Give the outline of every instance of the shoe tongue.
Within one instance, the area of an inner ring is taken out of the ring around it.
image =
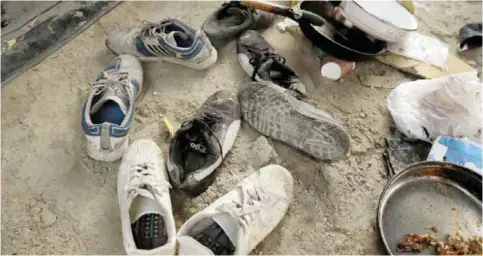
[[[189,236],[182,236],[177,238],[179,244],[179,248],[178,255],[214,255],[213,251],[204,246],[193,238]]]
[[[212,219],[214,221],[218,224],[228,237],[232,243],[236,248],[238,244],[237,238],[238,236],[238,232],[240,228],[237,220],[236,220],[230,215],[226,213],[220,213],[220,214],[213,216]]]
[[[160,209],[160,204],[154,199],[149,191],[141,189],[138,196],[132,201],[130,208],[130,215],[131,223],[135,223],[138,219],[147,214],[158,214],[163,215],[163,213]]]
[[[179,31],[172,31],[167,35],[166,40],[167,42],[175,46],[179,46],[177,41],[176,40],[175,36],[177,36],[182,39],[180,40],[185,40],[189,39],[189,37],[186,33]]]
[[[100,98],[92,107],[89,114],[93,114],[99,111],[104,104],[109,101],[112,101],[118,104],[120,108],[124,115],[128,114],[127,113],[128,108],[129,104],[129,99],[127,95],[117,90],[112,90],[108,88],[103,92],[103,93]]]

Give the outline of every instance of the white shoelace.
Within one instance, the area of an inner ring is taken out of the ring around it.
[[[248,230],[250,223],[253,219],[253,214],[258,212],[271,202],[271,195],[261,187],[257,186],[250,182],[248,182],[239,187],[242,192],[242,200],[241,205],[235,202],[224,204],[219,207],[219,210],[228,214],[234,218],[234,219],[238,220],[243,229]]]
[[[94,95],[99,95],[103,93],[106,89],[112,90],[116,92],[120,92],[125,95],[130,99],[133,99],[135,94],[133,85],[132,84],[127,73],[123,72],[117,73],[110,73],[103,71],[102,78],[95,82],[92,89],[94,91]]]
[[[141,163],[143,164],[138,164],[131,167],[130,175],[130,179],[126,187],[127,192],[128,190],[128,197],[134,198],[138,195],[149,196],[151,194],[158,199],[168,194],[169,190],[171,186],[166,180],[158,179],[154,173],[155,169],[154,163]]]

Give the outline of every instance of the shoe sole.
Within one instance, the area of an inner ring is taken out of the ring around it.
[[[344,128],[330,120],[326,120],[312,117],[302,109],[296,109],[289,100],[287,95],[275,88],[278,85],[258,82],[254,82],[239,93],[242,114],[245,121],[262,134],[285,143],[306,153],[311,156],[323,161],[336,161],[342,159],[348,152],[350,145],[349,137]]]
[[[109,162],[113,162],[118,160],[122,158],[123,155],[126,151],[128,147],[129,141],[129,137],[128,139],[127,135],[122,145],[117,149],[110,152],[102,151],[97,150],[97,146],[96,148],[92,142],[91,144],[87,138],[87,154],[92,158],[99,161]]]
[[[166,62],[180,65],[191,68],[197,70],[203,70],[207,69],[216,63],[217,59],[217,52],[215,48],[212,48],[212,53],[208,59],[199,63],[189,63],[185,61],[177,59],[170,57],[142,57],[136,56],[140,61],[147,62]],[[120,54],[111,49],[107,43],[106,41],[105,43],[106,47],[114,54],[116,55],[120,55]]]

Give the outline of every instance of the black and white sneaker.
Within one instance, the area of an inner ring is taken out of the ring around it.
[[[270,81],[280,86],[295,92],[295,96],[299,98],[303,98],[307,96],[305,87],[298,77],[298,76],[289,66],[285,64],[285,58],[277,54],[273,48],[263,37],[260,33],[252,30],[248,30],[240,36],[237,42],[237,55],[239,63],[247,74],[255,81]]]
[[[232,147],[234,143],[240,127],[240,106],[236,94],[223,90],[215,93],[209,97],[194,116],[188,120],[184,122],[180,128],[175,134],[170,144],[168,161],[167,165],[171,183],[174,187],[178,188],[192,196],[197,196],[205,191],[213,182],[215,178],[215,170],[221,164],[222,160]]]

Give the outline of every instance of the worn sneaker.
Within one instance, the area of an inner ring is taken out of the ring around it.
[[[176,237],[176,229],[174,220],[169,192],[170,186],[162,152],[155,142],[148,140],[136,140],[129,148],[123,158],[118,175],[118,197],[121,214],[120,213],[124,247],[127,254],[142,255],[154,254],[169,255],[173,255],[175,249]]]
[[[249,29],[264,29],[270,27],[273,23],[275,19],[275,15],[265,12],[256,10],[233,3],[224,3],[221,7],[210,16],[206,20],[202,27],[208,37],[214,46],[218,48],[223,46],[236,38],[245,31]]]
[[[182,65],[188,67],[199,70],[207,69],[215,63],[217,59],[217,52],[213,47],[203,31],[197,30],[190,25],[176,19],[165,19],[157,23],[146,23],[143,27],[117,31],[113,32],[106,40],[106,47],[116,54],[121,54],[125,53],[134,55],[142,61],[164,61]]]
[[[178,233],[179,249],[179,255],[248,255],[278,224],[286,213],[293,196],[293,179],[290,173],[280,165],[268,165],[246,178],[234,189],[217,200],[205,209],[191,217],[188,221],[183,224]]]
[[[255,81],[269,81],[283,87],[294,91],[298,97],[306,97],[306,90],[304,85],[300,80],[298,76],[285,62],[285,58],[277,54],[271,45],[265,40],[261,34],[253,30],[249,30],[242,34],[237,41],[237,54],[238,60],[244,71]]]
[[[89,96],[84,105],[81,122],[83,130],[87,139],[87,152],[89,156],[97,160],[104,161],[115,161],[120,159],[128,145],[128,133],[131,127],[133,121],[135,104],[135,99],[139,94],[142,88],[143,80],[143,72],[141,64],[134,56],[128,55],[121,55],[107,65],[94,83]]]
[[[295,98],[291,92],[281,87],[269,82],[253,82],[240,91],[239,96],[242,114],[245,121],[261,133],[274,139],[281,141],[314,157],[320,160],[329,161],[334,161],[342,159],[348,151],[350,143],[348,135],[340,123],[323,111]]]
[[[240,127],[240,107],[236,95],[227,91],[222,90],[217,92],[209,97],[192,118],[184,122],[181,127],[175,134],[170,144],[168,161],[167,163],[171,184],[193,196],[196,196],[204,192],[213,182],[215,178],[215,169],[221,164],[222,160],[232,147],[234,143]]]

